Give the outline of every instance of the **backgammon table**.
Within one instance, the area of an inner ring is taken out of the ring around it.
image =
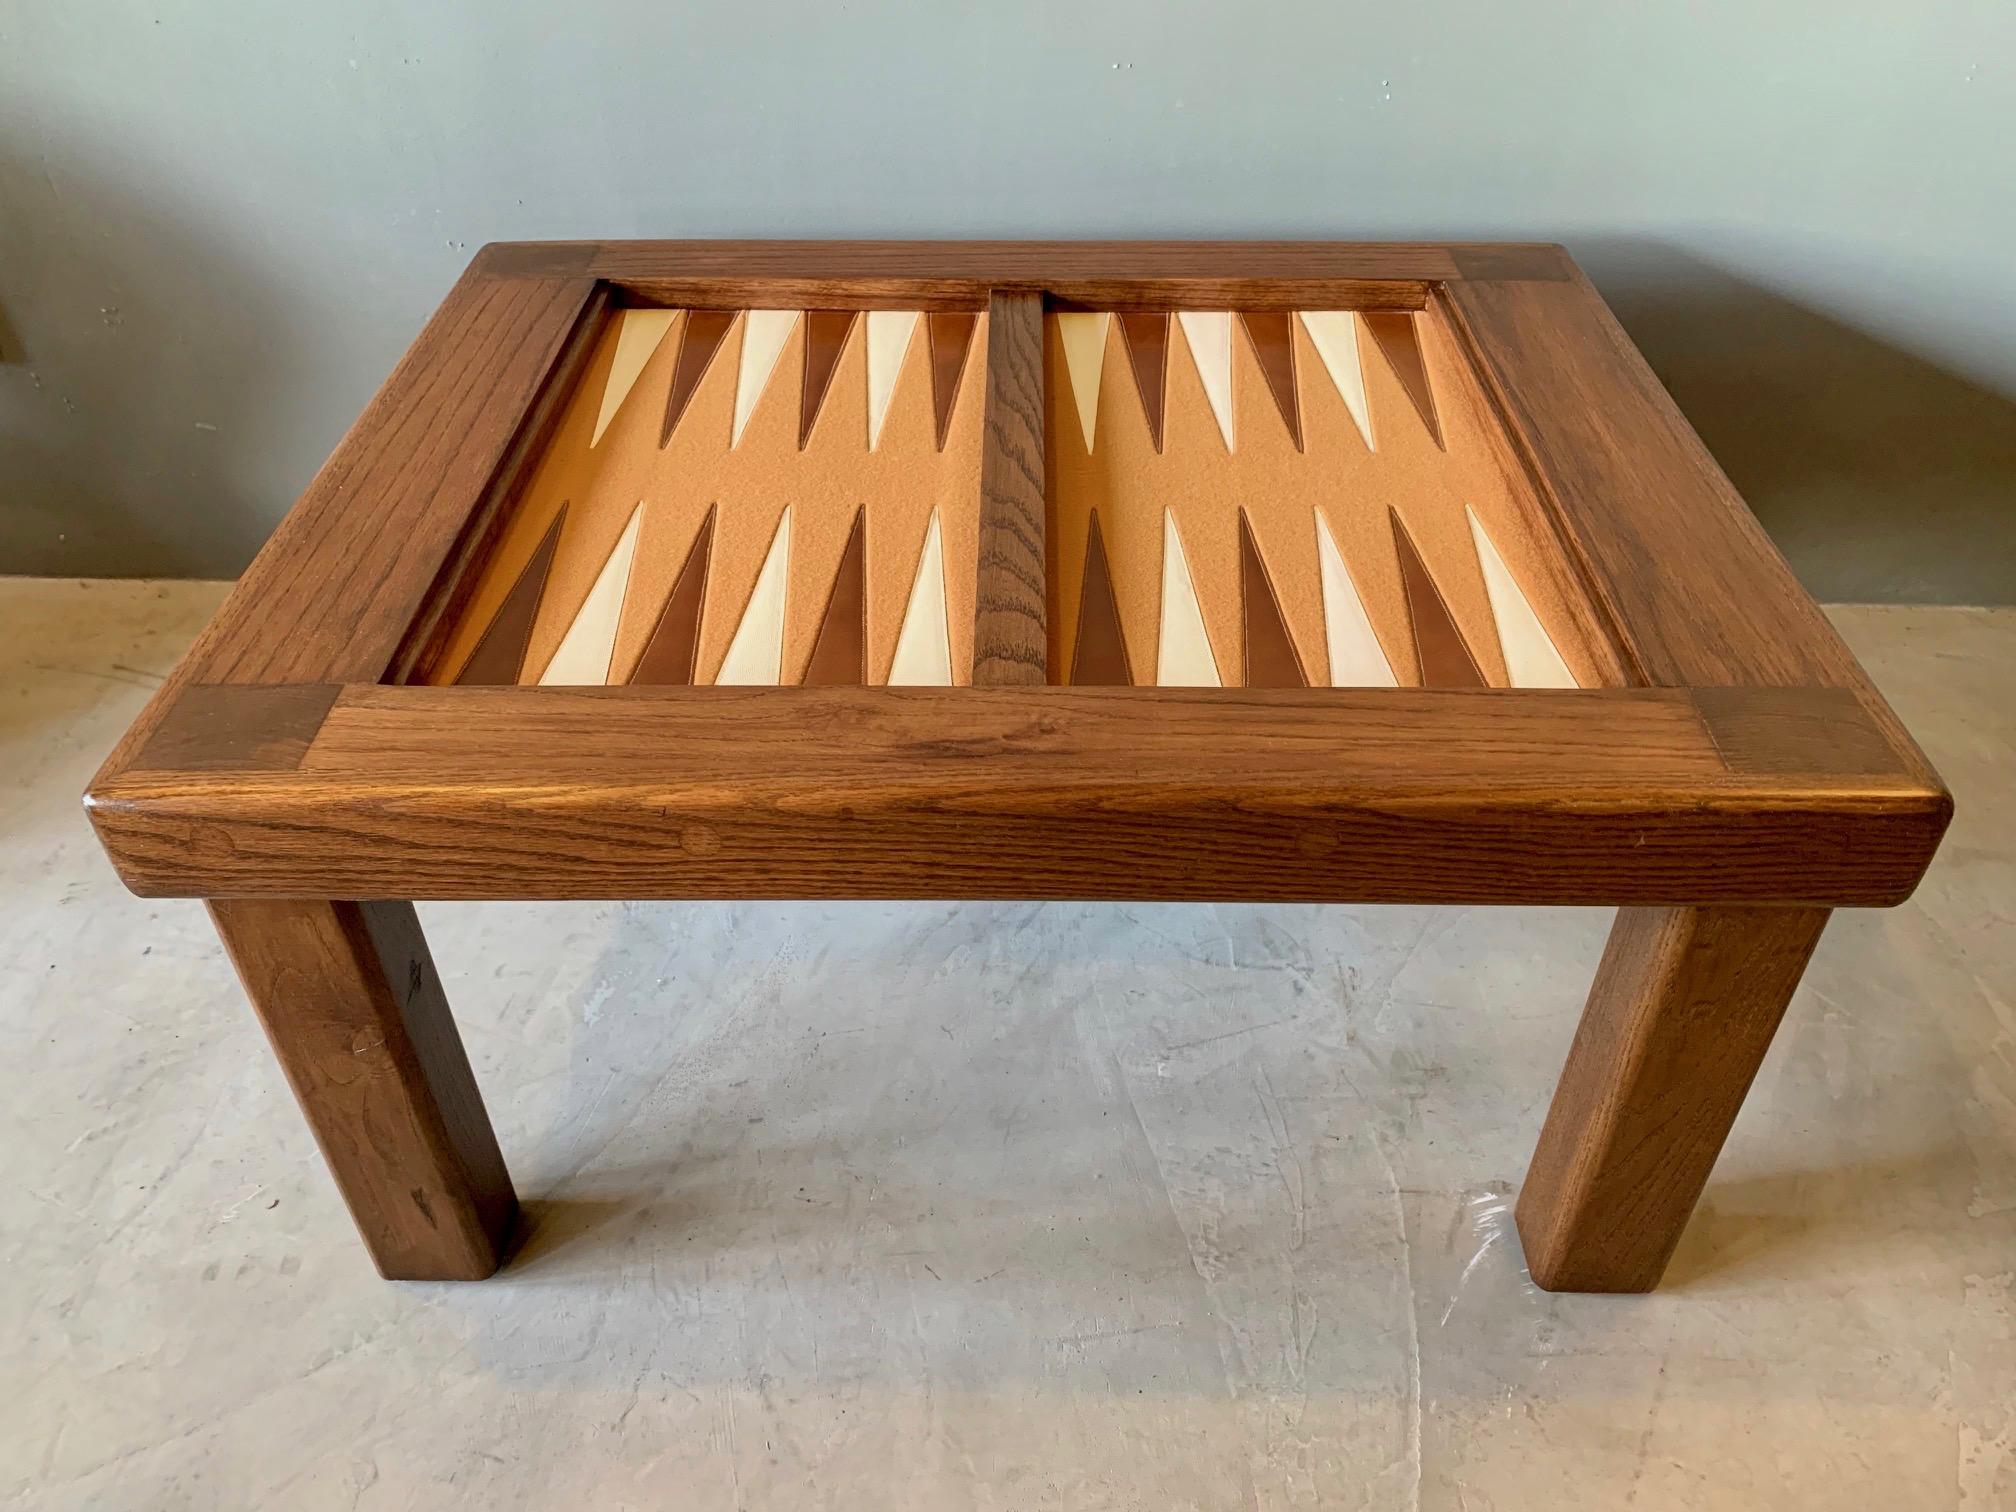
[[[1614,905],[1619,912],[1516,1209],[1531,1276],[1548,1289],[1640,1292],[1657,1283],[1832,908],[1898,904],[1922,877],[1952,812],[1948,793],[1563,249],[1541,244],[608,242],[485,246],[92,784],[85,804],[120,877],[140,895],[204,898],[379,1270],[389,1278],[481,1279],[500,1263],[518,1204],[412,907],[418,899],[1083,899]]]

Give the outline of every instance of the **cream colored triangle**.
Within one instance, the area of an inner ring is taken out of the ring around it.
[[[640,528],[643,506],[640,501],[539,680],[540,686],[585,686],[606,684]]]
[[[939,517],[935,509],[929,520],[911,592],[897,642],[888,679],[889,686],[949,686],[953,684]]]
[[[1165,508],[1165,528],[1157,675],[1157,686],[1222,686],[1172,509]]]
[[[1228,452],[1236,450],[1232,382],[1232,316],[1230,312],[1203,312],[1183,311],[1177,316]]]
[[[621,312],[615,356],[606,382],[590,445],[597,444],[670,327],[676,311],[663,309],[629,309]]]
[[[1359,345],[1359,321],[1352,311],[1303,311],[1300,318],[1322,363],[1355,422],[1368,450],[1376,449],[1369,403],[1366,391]]]
[[[919,311],[877,311],[867,312],[866,326],[869,448],[874,451],[885,422],[905,356],[920,318]]]
[[[797,322],[800,312],[789,310],[748,310],[744,315],[730,447],[738,444]]]
[[[1518,688],[1571,688],[1579,686],[1474,511],[1465,506],[1511,686]]]
[[[1397,679],[1375,633],[1327,521],[1320,510],[1315,513],[1318,541],[1320,574],[1331,687],[1397,687]]]
[[[1093,450],[1101,379],[1111,317],[1110,313],[1060,313],[1056,317],[1068,378],[1076,405],[1087,452]]]
[[[771,544],[715,680],[717,685],[778,685],[781,680],[792,514],[788,504],[782,513]]]

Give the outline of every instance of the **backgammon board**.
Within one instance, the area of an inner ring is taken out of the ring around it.
[[[1077,685],[1305,687],[1574,687],[1603,681],[1546,556],[1531,492],[1506,459],[1447,331],[1431,313],[1261,310],[1046,314],[1049,680]],[[462,685],[969,685],[979,517],[980,383],[968,377],[987,316],[976,312],[615,309],[432,675]]]
[[[485,247],[92,785],[86,805],[109,856],[136,893],[205,899],[377,1265],[388,1277],[481,1278],[501,1261],[518,1205],[410,902],[420,898],[1074,898],[1615,905],[1619,914],[1516,1210],[1530,1272],[1543,1287],[1631,1292],[1656,1284],[1831,909],[1901,902],[1921,878],[1952,813],[1947,791],[1562,248],[1525,244],[604,242]]]

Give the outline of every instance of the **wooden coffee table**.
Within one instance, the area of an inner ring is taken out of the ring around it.
[[[1551,1289],[1634,1291],[1656,1284],[1832,907],[1896,905],[1921,878],[1951,814],[1946,790],[1566,254],[1551,245],[649,242],[485,247],[91,786],[86,806],[118,873],[138,894],[205,898],[375,1261],[389,1278],[483,1278],[499,1264],[517,1204],[410,899],[1127,899],[1617,905],[1620,911],[1516,1211],[1533,1279]]]

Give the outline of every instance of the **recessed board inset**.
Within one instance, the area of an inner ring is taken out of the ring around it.
[[[1369,316],[1351,310],[1194,312],[1055,312],[1047,318],[1048,662],[1053,683],[1110,679],[1119,665],[1141,685],[1413,686],[1454,681],[1459,662],[1475,672],[1475,685],[1502,688],[1549,676],[1595,686],[1603,675],[1545,515],[1454,339],[1434,309]],[[1405,560],[1396,517],[1422,567]]]
[[[611,315],[542,452],[534,462],[435,664],[434,681],[513,680],[582,681],[678,683],[831,681],[858,666],[852,681],[890,682],[926,552],[932,557],[935,629],[914,644],[907,676],[965,684],[971,675],[986,328],[985,313],[806,310],[617,310]],[[851,603],[846,627],[828,625],[836,588]],[[604,571],[628,533],[622,576]]]
[[[1052,683],[1246,686],[1597,685],[1604,674],[1558,543],[1455,340],[1433,307],[1416,313],[1319,310],[1053,311],[1044,317],[1048,678]],[[821,309],[621,310],[612,312],[429,667],[434,681],[663,683],[970,682],[979,561],[979,480],[989,351],[985,312]]]

